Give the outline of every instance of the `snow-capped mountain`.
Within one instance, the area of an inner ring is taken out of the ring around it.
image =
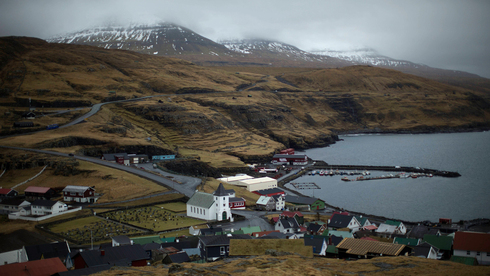
[[[142,53],[156,55],[169,55],[202,54],[210,55],[231,54],[227,48],[208,39],[186,28],[170,23],[160,23],[153,25],[136,25],[124,27],[101,27],[89,29],[57,37],[51,38],[46,41],[50,42],[89,45],[100,47],[107,49],[119,49],[130,50]]]
[[[377,66],[397,67],[410,66],[418,66],[417,64],[406,61],[401,60],[397,60],[378,54],[374,49],[366,48],[356,49],[347,51],[327,50],[309,51],[313,54],[325,56],[335,57],[344,60],[349,61],[356,64],[361,64]]]
[[[171,23],[157,23],[159,24],[133,25],[124,27],[118,26],[93,28],[49,39],[48,42],[68,43],[97,46],[107,49],[118,49],[129,50],[147,54],[182,58],[200,65],[217,65],[222,66],[226,65],[241,66],[275,66],[325,68],[341,67],[355,65],[369,65],[393,69],[438,80],[446,80],[453,77],[479,77],[465,72],[433,68],[425,65],[402,60],[398,60],[384,56],[369,48],[361,48],[349,51],[327,50],[312,51],[308,52],[300,49],[292,45],[280,42],[260,39],[230,40],[215,42],[187,28]]]

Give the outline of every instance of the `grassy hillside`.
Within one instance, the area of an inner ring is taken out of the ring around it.
[[[86,107],[98,102],[154,95],[161,96],[139,101],[105,105],[100,112],[77,126],[29,135],[2,139],[1,144],[48,149],[97,156],[106,152],[129,151],[134,153],[167,154],[198,157],[216,167],[243,167],[244,163],[268,158],[280,149],[290,147],[301,149],[327,145],[334,142],[338,133],[352,132],[427,132],[484,129],[490,127],[490,96],[484,92],[461,88],[392,70],[366,66],[357,66],[334,69],[259,67],[200,67],[186,61],[140,54],[127,51],[102,49],[89,46],[52,44],[37,39],[8,37],[0,39],[1,96],[0,100],[2,135],[9,134],[27,130],[12,127],[13,122],[25,120],[21,116],[28,108],[30,99],[38,116],[33,122],[38,130],[49,124],[56,123],[64,124],[89,110],[85,109],[63,114],[43,117],[39,115],[79,106]]]

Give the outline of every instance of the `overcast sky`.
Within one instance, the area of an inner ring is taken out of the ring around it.
[[[30,36],[46,39],[53,36],[110,23],[125,25],[132,23],[153,23],[159,21],[173,22],[188,28],[212,40],[236,38],[260,38],[276,40],[294,45],[305,51],[323,49],[342,50],[357,47],[369,47],[386,56],[428,65],[433,67],[466,71],[490,78],[490,1],[460,0],[390,0],[339,0],[335,1],[323,0],[300,1],[280,0],[251,0],[245,1],[223,0],[140,0],[136,1],[122,0],[0,0],[0,36]]]

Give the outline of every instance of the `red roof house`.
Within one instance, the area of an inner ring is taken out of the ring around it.
[[[14,197],[18,195],[18,192],[12,189],[2,188],[4,189],[0,189],[0,196],[1,198],[10,197]]]
[[[46,199],[48,200],[55,195],[55,191],[51,188],[47,187],[43,187],[29,186],[24,191],[26,199],[27,200]]]
[[[471,232],[465,232],[459,231],[455,233],[453,245],[453,256],[475,257],[480,265],[490,265],[490,234],[485,233]]]
[[[51,258],[32,261],[2,265],[0,267],[0,275],[5,276],[49,276],[57,273],[62,272],[68,271],[64,264],[63,264],[59,258],[55,257],[56,258]]]

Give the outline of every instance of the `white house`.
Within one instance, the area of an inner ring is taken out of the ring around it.
[[[339,214],[334,214],[328,221],[328,229],[335,230],[343,228],[349,228],[351,232],[357,232],[361,226],[361,225],[355,216]]]
[[[473,257],[477,259],[479,265],[490,265],[490,234],[486,233],[470,232],[459,231],[455,233],[453,247],[453,256]]]
[[[21,199],[5,199],[0,202],[0,214],[8,214],[21,211],[21,209],[27,207],[31,205],[31,203],[25,200]]]
[[[68,206],[64,203],[57,201],[46,200],[42,200],[38,199],[40,200],[35,200],[31,205],[31,213],[32,215],[41,216],[60,213],[61,212],[66,211],[68,210]]]
[[[280,219],[275,223],[274,230],[277,230],[285,234],[288,233],[296,233],[301,231],[300,227],[298,223],[295,218],[291,217],[286,217],[284,218]]]
[[[397,230],[397,226],[384,223],[380,223],[380,224],[376,230],[375,232],[382,236],[387,237],[389,237],[394,234],[398,234]]]
[[[392,220],[388,220],[384,222],[386,223],[384,224],[392,225],[396,226],[396,233],[404,235],[406,234],[407,230],[406,226],[403,223],[403,222]]]
[[[275,203],[275,210],[280,211],[284,209],[285,205],[284,195],[273,195],[272,197]]]
[[[218,189],[212,194],[196,191],[186,204],[187,210],[187,216],[205,220],[214,220],[219,221],[231,219],[232,220],[231,210],[229,202],[230,197],[235,193],[230,190],[225,190],[221,182]]]

